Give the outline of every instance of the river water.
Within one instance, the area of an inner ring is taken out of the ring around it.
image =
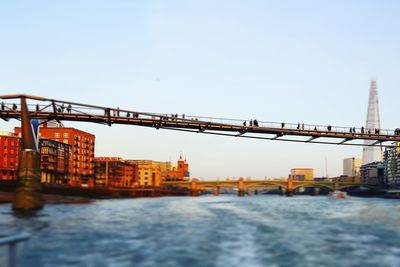
[[[230,195],[217,196],[148,198],[116,200],[100,200],[90,204],[71,204],[49,205],[33,217],[17,217],[11,213],[9,204],[0,204],[0,232],[24,231],[31,234],[31,240],[20,247],[19,264],[24,267],[57,266],[91,266],[95,267],[110,266],[153,266],[158,267],[205,266],[364,266],[378,267],[383,266],[400,266],[400,200],[368,198],[330,199],[326,197],[296,196],[291,198],[271,195],[263,195],[241,198]],[[0,266],[6,262],[4,248],[0,248]]]

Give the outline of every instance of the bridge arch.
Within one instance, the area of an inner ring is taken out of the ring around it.
[[[334,189],[334,187],[326,184],[314,183],[316,184],[312,183],[313,184],[308,183],[306,184],[298,184],[293,188],[296,189],[302,187],[308,188],[313,187],[325,188],[330,190],[333,191]]]
[[[377,185],[361,184],[356,185],[352,184],[349,184],[345,185],[339,186],[339,190],[349,188],[355,187],[354,188],[358,187],[362,188],[360,187],[365,187],[371,190],[376,190]]]
[[[264,181],[266,182],[252,183],[246,186],[246,188],[251,189],[257,188],[260,187],[281,187],[287,189],[287,183],[286,181],[281,183],[274,182],[270,182]]]

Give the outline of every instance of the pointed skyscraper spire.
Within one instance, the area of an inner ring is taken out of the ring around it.
[[[368,105],[367,118],[365,128],[365,132],[371,131],[371,133],[374,133],[375,129],[380,129],[380,122],[379,105],[377,89],[376,80],[371,80],[369,99]],[[382,161],[382,152],[380,147],[367,147],[367,146],[363,148],[363,164],[367,164],[376,161]],[[365,140],[365,144],[368,145],[374,143],[374,141]]]

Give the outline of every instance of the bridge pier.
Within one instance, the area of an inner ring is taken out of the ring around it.
[[[200,195],[199,190],[191,190],[190,195],[190,196],[194,197],[198,197]]]
[[[287,185],[286,196],[290,197],[294,195],[294,188],[292,179],[289,177],[287,180]]]
[[[191,183],[191,187],[190,196],[195,197],[199,196],[200,194],[199,195],[199,190],[197,185],[197,181],[196,179],[192,179]]]
[[[19,163],[17,173],[17,187],[14,194],[14,199],[12,205],[13,210],[27,211],[38,210],[42,208],[44,204],[41,185],[40,174],[40,156],[38,151],[36,137],[32,127],[29,112],[27,106],[25,97],[21,97],[21,130],[22,134],[21,143],[21,151],[19,159]]]
[[[294,190],[286,190],[286,196],[288,197],[292,197],[294,194]]]
[[[335,181],[334,186],[334,190],[340,190],[338,181]]]
[[[243,197],[245,194],[245,190],[244,181],[243,177],[240,177],[238,183],[238,195],[239,197]]]
[[[217,187],[213,189],[213,195],[215,196],[219,196],[220,192],[220,188],[218,185]]]

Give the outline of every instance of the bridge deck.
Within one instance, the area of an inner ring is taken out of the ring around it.
[[[31,104],[29,106],[31,118],[41,119],[46,121],[50,120],[88,122],[98,123],[110,125],[115,124],[124,124],[173,130],[195,132],[209,134],[224,135],[240,137],[284,141],[327,144],[373,146],[388,142],[400,141],[400,131],[392,130],[386,130],[366,129],[346,127],[285,123],[268,122],[262,121],[257,122],[258,126],[250,126],[248,120],[244,126],[244,120],[191,116],[141,112],[70,102],[23,95],[2,95],[3,102],[1,103],[0,116],[3,120],[14,119],[19,119],[21,115],[18,101],[21,97],[25,97],[30,100]],[[368,144],[362,143],[354,143],[353,140],[369,140]],[[329,138],[334,140],[325,141],[315,140],[319,138]],[[296,136],[306,138],[306,139],[287,138]]]

